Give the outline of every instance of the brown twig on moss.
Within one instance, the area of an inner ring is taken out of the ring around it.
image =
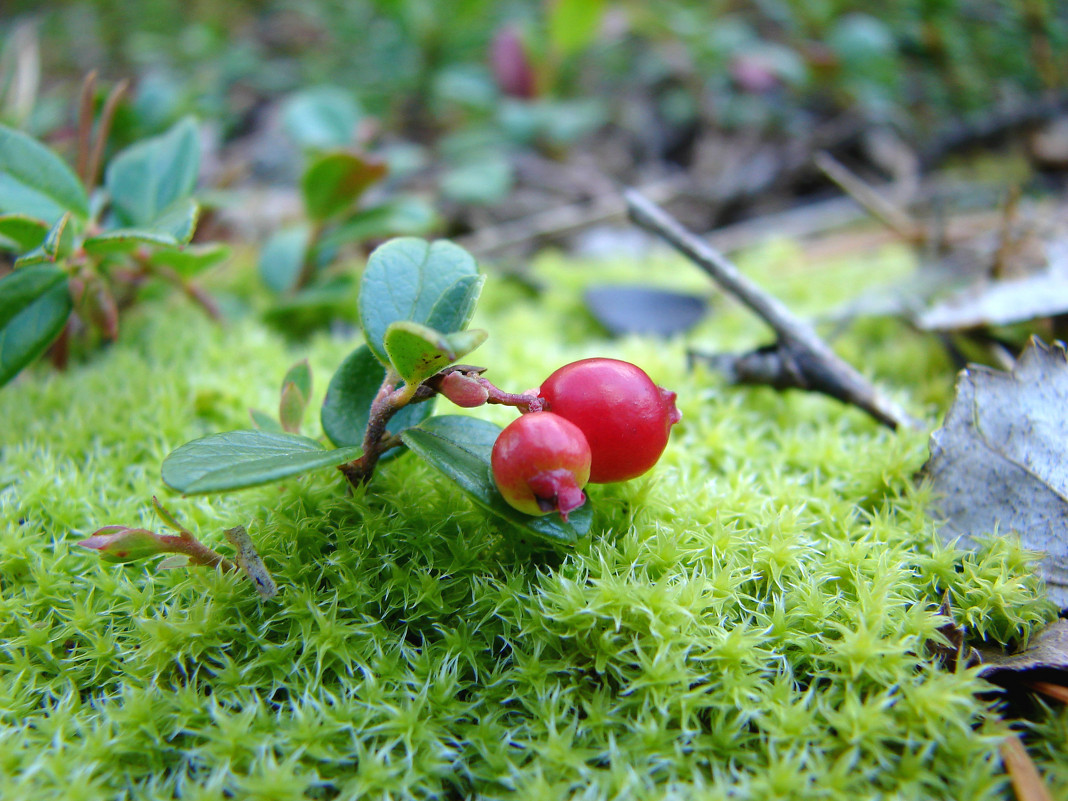
[[[850,365],[836,355],[811,326],[796,316],[784,305],[741,274],[732,262],[637,191],[628,189],[625,194],[631,218],[638,225],[659,236],[708,273],[722,288],[749,308],[775,330],[778,340],[774,345],[740,357],[722,357],[717,366],[726,366],[726,358],[733,361],[734,369],[729,371],[734,382],[769,384],[779,389],[797,388],[820,392],[857,406],[891,429],[903,426],[919,428],[919,424],[900,407],[880,392]]]

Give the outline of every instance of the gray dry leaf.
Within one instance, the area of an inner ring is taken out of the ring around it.
[[[1038,569],[1048,585],[1050,598],[1061,606],[1068,606],[1068,365],[1064,345],[1046,346],[1035,338],[1020,358],[1011,374],[976,365],[962,372],[955,399],[942,427],[931,436],[931,457],[924,468],[936,492],[938,512],[945,519],[940,532],[945,540],[960,537],[963,544],[975,547],[977,538],[997,532],[1018,534],[1025,548],[1046,553]]]

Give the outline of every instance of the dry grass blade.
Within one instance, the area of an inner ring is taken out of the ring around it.
[[[1001,744],[1000,751],[1005,769],[1009,776],[1018,801],[1053,801],[1053,798],[1018,736],[1010,735]]]
[[[1068,704],[1068,687],[1056,683],[1041,681],[1029,682],[1027,686],[1031,689],[1048,697],[1063,703]]]

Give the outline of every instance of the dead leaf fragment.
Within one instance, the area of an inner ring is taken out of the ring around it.
[[[1023,651],[1011,654],[984,647],[978,650],[982,664],[979,673],[982,677],[1000,684],[1005,684],[1011,674],[1017,674],[1027,671],[1056,671],[1068,673],[1068,620],[1058,619],[1038,633]]]
[[[944,520],[940,533],[946,541],[959,537],[963,545],[975,547],[977,538],[988,534],[1016,532],[1025,548],[1046,553],[1038,569],[1048,585],[1050,598],[1063,607],[1068,605],[1068,362],[1063,344],[1045,345],[1034,338],[1010,374],[975,365],[960,373],[956,397],[942,427],[931,436],[931,456],[925,467],[937,497],[937,511]]]

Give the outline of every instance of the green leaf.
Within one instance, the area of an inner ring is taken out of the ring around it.
[[[470,161],[451,168],[441,178],[441,190],[444,196],[456,202],[477,205],[489,205],[500,201],[510,192],[514,181],[514,170],[509,160],[501,155],[491,155],[476,161]]]
[[[283,113],[283,127],[298,146],[311,149],[324,149],[345,147],[351,144],[360,116],[360,110],[350,93],[338,87],[322,86],[300,92],[288,98]]]
[[[23,253],[38,247],[42,244],[49,230],[49,225],[42,220],[23,214],[1,214],[0,219],[0,248],[8,249]]]
[[[281,394],[279,409],[279,419],[283,430],[292,433],[299,433],[307,403],[307,399],[301,392],[297,385],[291,382],[284,385]]]
[[[104,255],[112,253],[128,253],[142,246],[147,246],[159,248],[177,248],[180,243],[171,235],[145,229],[127,228],[121,228],[108,231],[86,239],[83,244],[87,253],[94,255]]]
[[[162,479],[168,486],[185,494],[194,494],[227,491],[270,483],[318,469],[337,466],[359,457],[362,450],[358,447],[327,449],[314,440],[293,434],[243,430],[210,435],[185,444],[169,454],[163,462]]]
[[[470,320],[485,282],[485,275],[468,275],[457,280],[441,294],[428,315],[427,325],[437,330],[453,332],[463,330]]]
[[[105,185],[111,197],[114,209],[122,225],[139,228],[156,229],[159,221],[164,221],[160,228],[184,242],[175,232],[176,221],[166,219],[183,207],[177,206],[178,202],[187,199],[195,189],[199,168],[199,142],[196,124],[192,119],[186,118],[162,135],[134,144],[116,156],[109,165],[105,177]],[[188,206],[178,212],[180,219],[188,220]]]
[[[311,397],[312,385],[312,374],[308,359],[303,359],[290,367],[283,379],[282,384],[283,390],[287,384],[294,383],[306,399]]]
[[[186,197],[176,201],[163,211],[161,215],[154,220],[150,230],[158,234],[171,236],[180,245],[184,245],[190,242],[195,231],[200,212],[200,206],[194,199]]]
[[[430,243],[420,239],[407,237],[392,240],[380,246],[371,255],[362,280],[359,301],[360,319],[368,345],[383,364],[390,364],[384,348],[385,332],[393,322],[404,320],[425,324],[445,333],[461,330],[471,309],[462,303],[434,307],[462,279],[478,278],[477,263],[466,251],[450,242],[441,240]],[[465,291],[463,298],[467,300],[469,292]]]
[[[501,429],[492,423],[475,418],[456,415],[443,415],[430,418],[419,426],[405,431],[400,435],[410,449],[458,485],[476,504],[498,517],[538,537],[558,543],[573,543],[588,533],[592,522],[592,511],[589,500],[570,514],[568,522],[564,522],[557,513],[540,517],[527,515],[511,507],[500,494],[493,481],[490,460],[493,444]]]
[[[444,334],[429,327],[408,321],[397,321],[388,327],[385,339],[385,347],[394,368],[408,386],[415,386],[480,346],[487,338],[487,332],[480,329]]]
[[[273,433],[283,433],[284,430],[278,420],[275,419],[263,411],[255,409],[250,409],[250,416],[256,428]]]
[[[312,232],[308,226],[302,225],[296,227],[279,230],[270,237],[261,250],[259,262],[259,272],[265,284],[275,292],[284,293],[294,289],[306,257]]]
[[[43,220],[51,226],[68,210],[84,219],[88,214],[88,200],[84,187],[69,166],[51,150],[25,134],[0,125],[0,212],[22,214]]]
[[[551,0],[549,15],[549,38],[555,50],[564,56],[572,55],[592,44],[598,33],[604,9],[604,0]]]
[[[43,353],[63,328],[71,312],[72,306],[66,273],[52,265],[39,265],[16,270],[0,280],[0,386],[6,384],[24,367]]]
[[[309,364],[306,359],[291,367],[287,372],[283,380],[279,410],[279,419],[284,430],[294,433],[298,433],[311,392],[312,384],[312,377]]]
[[[361,444],[368,423],[371,405],[386,376],[386,370],[365,344],[352,352],[345,360],[331,379],[321,412],[321,425],[328,438],[337,446]],[[387,430],[396,433],[418,424],[431,414],[434,400],[427,401],[405,406],[397,412],[387,425]]]
[[[72,251],[74,240],[74,226],[71,213],[66,211],[60,218],[48,231],[40,246],[20,256],[14,263],[17,268],[65,259]]]
[[[336,247],[343,244],[364,242],[370,239],[402,235],[421,235],[429,233],[439,226],[440,221],[432,206],[423,199],[416,197],[401,197],[354,213],[321,239],[321,247]]]
[[[190,245],[180,249],[166,250],[160,250],[153,254],[152,259],[153,263],[172,268],[182,276],[188,278],[192,277],[215,265],[225,261],[231,254],[231,250],[228,245],[221,243],[208,243],[201,245]]]
[[[303,175],[301,185],[305,206],[309,217],[315,220],[326,220],[349,209],[368,188],[386,175],[387,167],[384,162],[369,160],[348,152],[330,152],[317,157],[308,167]]]

